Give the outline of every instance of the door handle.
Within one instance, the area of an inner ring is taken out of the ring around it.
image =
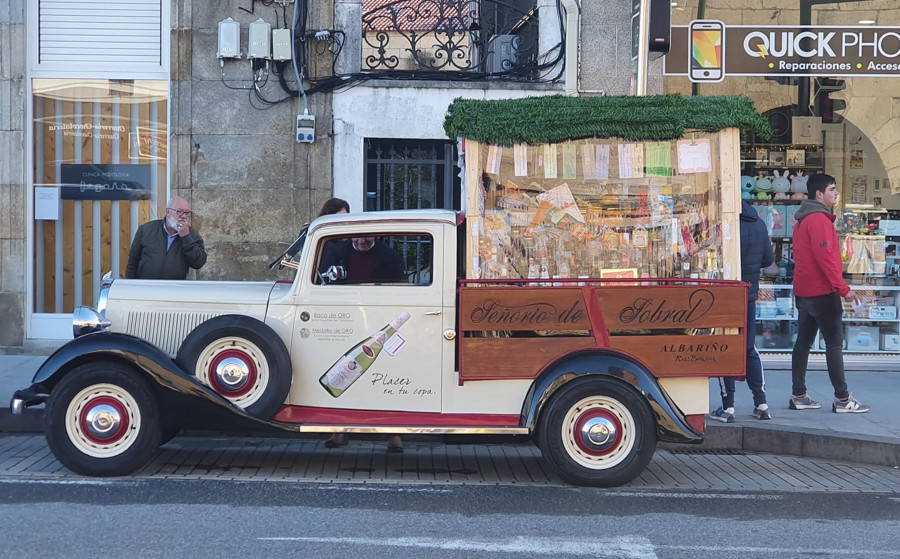
[[[436,310],[425,311],[425,313],[424,313],[426,316],[431,315],[441,315],[442,313],[442,311],[438,309],[434,309]]]

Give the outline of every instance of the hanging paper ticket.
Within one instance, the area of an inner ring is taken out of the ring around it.
[[[563,173],[563,179],[576,179],[576,145],[572,143],[567,143],[562,145]]]
[[[499,174],[500,168],[500,164],[502,153],[502,146],[492,144],[489,146],[487,156],[486,167],[485,171],[490,174]]]
[[[544,144],[543,149],[544,177],[547,178],[557,178],[558,174],[557,163],[557,146],[554,144]]]
[[[610,146],[606,144],[596,146],[595,171],[594,176],[598,179],[605,180],[609,178],[610,152]]]
[[[646,172],[648,176],[671,176],[671,146],[669,142],[653,142],[646,145]]]
[[[681,140],[677,141],[677,168],[679,174],[691,174],[711,171],[711,149],[709,139],[701,138],[702,139]]]
[[[527,144],[516,144],[514,147],[514,172],[515,176],[528,176],[527,163]]]
[[[585,180],[596,179],[596,169],[595,165],[596,157],[595,147],[586,143],[582,147],[582,159],[583,177]]]
[[[633,144],[618,144],[618,161],[619,177],[624,179],[633,177],[632,153],[633,149]]]

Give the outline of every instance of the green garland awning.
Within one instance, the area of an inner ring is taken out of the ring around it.
[[[521,143],[535,144],[554,143],[589,138],[618,138],[630,141],[656,141],[680,138],[689,130],[716,132],[729,127],[736,127],[744,131],[751,131],[765,139],[773,135],[768,121],[757,111],[749,98],[736,96],[685,97],[675,94],[654,96],[569,97],[560,95],[501,100],[475,100],[458,98],[449,106],[443,129],[450,138],[463,137],[484,143],[509,145]]]

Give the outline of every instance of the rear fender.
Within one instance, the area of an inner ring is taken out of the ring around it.
[[[614,352],[589,350],[572,353],[546,367],[532,385],[526,397],[522,413],[525,420],[525,425],[530,431],[534,431],[543,407],[557,390],[566,383],[590,376],[603,376],[616,379],[626,384],[644,397],[656,419],[658,440],[668,442],[702,442],[703,436],[692,428],[687,422],[684,415],[661,388],[656,379],[645,367]]]
[[[260,422],[198,381],[191,375],[183,370],[166,354],[158,348],[138,337],[121,333],[97,332],[74,339],[57,350],[40,366],[33,379],[33,383],[28,392],[32,394],[39,394],[46,398],[60,380],[73,369],[90,361],[111,360],[127,364],[153,381],[155,385],[183,395],[201,399],[225,408],[236,415]]]

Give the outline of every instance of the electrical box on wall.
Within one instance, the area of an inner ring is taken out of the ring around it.
[[[313,115],[304,114],[304,115],[297,115],[297,123],[296,136],[297,142],[306,143],[310,143],[314,142],[315,136],[315,116]]]
[[[228,58],[241,58],[239,47],[240,43],[240,26],[238,22],[229,17],[223,20],[218,23],[218,35],[217,58],[223,59]]]
[[[670,51],[671,35],[671,15],[672,5],[670,0],[650,0],[649,6],[648,50],[656,55],[650,58],[656,58],[666,54]]]
[[[248,52],[248,58],[253,59],[266,59],[270,58],[271,46],[270,48],[271,30],[271,24],[260,19],[249,24],[249,28],[248,37],[249,41]]]
[[[272,32],[272,42],[273,60],[280,61],[291,60],[291,31],[288,29],[274,29]]]

